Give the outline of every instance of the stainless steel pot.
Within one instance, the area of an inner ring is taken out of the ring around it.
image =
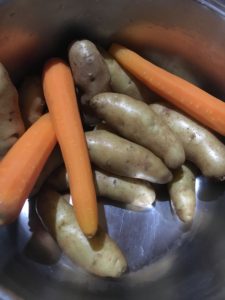
[[[9,226],[0,229],[0,299],[27,299],[31,300],[64,299],[137,299],[178,300],[225,299],[225,235],[224,231],[225,221],[225,184],[212,181],[199,176],[197,183],[198,208],[194,223],[190,228],[184,227],[171,212],[167,194],[159,188],[157,205],[147,213],[136,213],[106,204],[103,208],[103,212],[106,216],[108,231],[126,253],[130,271],[119,280],[101,279],[87,274],[64,257],[55,265],[47,266],[36,263],[25,256],[23,250],[31,234],[28,225],[28,201],[17,222]],[[62,0],[37,1],[19,0],[0,0],[0,60],[7,66],[16,83],[20,80],[24,74],[40,67],[45,58],[54,55],[65,55],[68,44],[71,40],[82,37],[89,38],[106,46],[112,41],[120,42],[139,51],[160,65],[200,85],[215,95],[225,100],[225,24],[223,6],[224,1],[158,0],[120,0],[94,0],[90,1]]]

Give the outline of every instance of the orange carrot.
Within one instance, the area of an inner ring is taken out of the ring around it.
[[[118,44],[112,44],[109,51],[120,64],[152,90],[194,118],[204,125],[216,131],[222,135],[225,135],[225,102],[222,101],[204,91],[190,83],[168,72],[146,60],[136,53]]]
[[[0,225],[7,224],[15,220],[19,214],[26,199],[29,195],[43,167],[54,147],[56,143],[56,138],[49,114],[45,114],[37,121],[24,133],[7,153],[2,160],[0,164]]]
[[[88,237],[93,236],[96,232],[98,224],[96,195],[86,141],[81,121],[75,92],[73,78],[69,66],[59,59],[55,58],[46,63],[43,74],[43,85],[44,93],[49,111],[67,170],[72,198],[76,216],[81,229]]]

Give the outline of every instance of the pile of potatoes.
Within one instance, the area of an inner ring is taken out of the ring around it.
[[[182,222],[189,223],[193,220],[195,214],[196,198],[195,189],[196,169],[194,172],[193,164],[197,167],[203,175],[220,180],[225,180],[225,146],[213,133],[165,102],[150,91],[127,72],[102,48],[96,46],[88,40],[81,40],[71,44],[68,53],[69,62],[76,85],[89,153],[92,166],[97,195],[106,198],[122,203],[127,209],[142,211],[150,208],[156,199],[154,188],[155,184],[167,186],[172,208]],[[87,239],[82,233],[74,215],[72,207],[69,202],[69,185],[67,173],[61,155],[60,149],[56,147],[49,158],[31,194],[36,200],[36,208],[39,219],[32,223],[33,213],[30,221],[31,227],[38,229],[39,234],[35,236],[41,245],[45,257],[49,255],[51,263],[56,261],[59,257],[61,252],[59,248],[77,264],[94,274],[101,276],[119,277],[127,268],[126,260],[120,249],[101,228],[93,239]],[[31,76],[23,81],[19,91],[19,96],[4,67],[0,64],[0,101],[2,101],[2,110],[0,120],[0,155],[3,156],[25,130],[39,118],[47,109],[43,94],[40,76]],[[27,250],[35,248],[29,241]],[[35,241],[35,247],[39,244]],[[50,242],[51,248],[47,246]],[[39,256],[38,261],[42,261]]]
[[[114,199],[113,178],[119,176],[120,180],[123,179],[123,187],[121,181],[120,201],[125,200],[123,191],[132,191],[129,197],[133,204],[141,197],[135,194],[130,186],[130,177],[136,182],[135,190],[140,191],[148,184],[149,196],[143,189],[143,201],[138,200],[142,205],[131,205],[133,209],[142,210],[147,208],[156,200],[153,186],[148,183],[167,184],[172,206],[178,217],[184,222],[189,222],[193,220],[196,200],[195,191],[195,182],[196,172],[193,168],[192,163],[196,166],[204,176],[210,177],[220,180],[225,179],[225,146],[215,135],[205,128],[156,96],[121,67],[105,50],[98,48],[89,40],[75,41],[70,47],[68,56],[74,79],[80,91],[80,100],[85,117],[84,121],[90,126],[94,126],[94,130],[86,132],[87,142],[91,161],[97,169],[94,173],[96,180],[97,191],[102,195]],[[99,171],[104,173],[100,182]],[[103,190],[102,181],[107,190]]]

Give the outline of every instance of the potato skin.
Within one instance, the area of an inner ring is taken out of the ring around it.
[[[172,175],[168,168],[163,163],[160,159],[147,149],[137,144],[131,142],[105,130],[97,130],[93,131],[85,132],[90,158],[92,163],[101,169],[117,175],[122,176],[142,179],[156,183],[166,183],[172,180]]]
[[[97,116],[105,121],[111,127],[124,137],[151,150],[154,154],[163,159],[163,160],[168,167],[174,169],[183,164],[185,157],[183,146],[175,134],[171,130],[146,103],[134,99],[125,95],[114,93],[101,93],[92,98],[90,102],[90,105]]]
[[[110,75],[106,65],[103,58],[100,53],[96,47],[91,41],[87,40],[81,40],[73,43],[69,49],[69,53],[68,53],[70,65],[71,67],[75,83],[80,87],[83,94],[81,97],[81,103],[86,105],[92,97],[100,92],[110,91]]]
[[[186,165],[182,165],[181,168],[174,171],[174,176],[172,182],[168,184],[168,188],[172,205],[176,213],[180,220],[187,223],[192,221],[195,213],[196,202],[195,187],[195,176],[190,167]]]
[[[1,109],[0,118],[0,157],[5,155],[6,153],[24,132],[24,124],[21,115],[18,102],[18,93],[15,87],[11,81],[9,75],[4,66],[0,62],[0,105]]]
[[[91,239],[86,238],[80,229],[75,216],[73,208],[62,196],[53,190],[48,189],[42,192],[37,203],[37,211],[43,223],[56,240],[66,255],[75,263],[86,269],[88,271],[99,276],[108,277],[119,277],[126,270],[127,264],[125,259],[121,251],[118,247],[103,230],[99,229],[97,235]]]
[[[217,179],[224,180],[225,178],[225,145],[221,142],[208,130],[196,122],[192,120],[180,112],[166,104],[159,104],[155,104],[149,105],[168,125],[179,137],[183,145],[187,159],[191,161],[199,168],[203,175],[209,177],[213,177]]]
[[[134,77],[120,66],[120,64],[107,52],[101,49],[100,51],[108,68],[110,75],[110,84],[113,92],[124,94],[145,102],[150,102],[150,98],[151,92]]]
[[[44,112],[46,108],[46,105],[43,92],[41,79],[37,76],[32,76],[25,79],[19,91],[19,100],[21,112],[24,122],[26,128],[30,127],[33,123],[39,119]]]
[[[119,202],[124,203],[126,208],[133,210],[139,211],[151,208],[152,204],[155,200],[156,197],[154,189],[150,183],[142,180],[124,177],[114,175],[96,168],[93,173],[97,195],[101,197],[105,197],[111,200]],[[55,171],[49,179],[48,182],[53,188],[60,192],[65,192],[69,190],[69,185],[68,178],[64,165]]]
[[[155,192],[153,188],[150,183],[139,179],[129,178],[118,176],[113,175],[107,172],[99,170],[94,170],[94,176],[96,183],[96,191],[98,195],[115,201],[119,201],[125,204],[125,208],[126,207],[133,210],[139,211],[151,208],[154,201],[156,197]]]
[[[27,243],[23,251],[24,254],[30,259],[38,263],[47,265],[51,265],[57,263],[61,256],[61,250],[55,240],[47,230],[44,227],[37,214],[35,208],[35,199],[29,198],[29,209],[28,222],[29,230],[32,234]]]

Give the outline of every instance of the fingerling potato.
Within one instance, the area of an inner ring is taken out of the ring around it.
[[[215,136],[208,130],[196,122],[192,120],[186,116],[182,113],[176,110],[170,106],[166,104],[151,104],[150,106],[168,125],[177,135],[181,141],[185,150],[186,158],[194,163],[200,170],[204,176],[218,178],[216,179],[225,180],[225,145]]]
[[[174,177],[172,181],[168,184],[168,188],[171,202],[172,202],[172,206],[180,220],[187,223],[192,221],[195,213],[196,202],[195,185],[195,176],[191,168],[186,165],[182,165],[181,167],[173,172]]]
[[[53,238],[49,232],[45,229],[36,212],[35,207],[35,199],[30,198],[28,202],[29,204],[29,209],[28,222],[29,230],[32,234],[24,248],[23,253],[30,259],[38,263],[47,265],[51,265],[57,263],[61,256],[61,251],[57,243]]]
[[[18,98],[18,93],[10,78],[8,73],[4,66],[0,62],[0,105],[1,109],[0,114],[0,157],[4,156],[6,153],[24,132],[25,130],[19,107]]]
[[[134,99],[125,95],[114,93],[102,93],[93,97],[90,101],[90,105],[97,116],[105,121],[111,127],[116,130],[119,134],[128,139],[147,148],[163,160],[168,167],[174,169],[183,164],[185,157],[183,146],[175,134],[171,130],[146,103]]]
[[[44,112],[46,108],[46,105],[43,92],[41,79],[37,76],[32,76],[25,79],[19,91],[19,100],[22,117],[26,128],[30,127],[33,123],[37,121]]]
[[[68,54],[70,66],[72,70],[73,75],[76,85],[80,90],[81,97],[80,98],[84,113],[84,120],[90,125],[97,123],[97,119],[92,116],[89,105],[89,100],[95,95],[101,92],[111,91],[110,82],[110,75],[107,67],[102,56],[96,47],[91,41],[87,40],[80,40],[75,42],[70,46]]]
[[[96,183],[96,191],[99,196],[106,197],[112,200],[117,201],[123,202],[127,208],[134,210],[143,210],[148,209],[152,207],[152,203],[154,202],[156,197],[155,192],[153,188],[150,183],[139,179],[128,178],[124,177],[116,176],[104,171],[98,170],[94,170],[94,176]]]
[[[142,180],[136,179],[117,176],[98,169],[93,170],[93,175],[95,183],[97,195],[101,197],[105,197],[111,200],[120,202],[124,203],[127,208],[138,211],[148,209],[152,206],[152,204],[155,200],[156,195],[154,190],[150,183]],[[49,178],[48,183],[55,189],[60,192],[64,192],[69,190],[69,185],[68,178],[64,165],[55,171]]]
[[[93,131],[85,132],[90,158],[92,163],[101,169],[120,176],[142,179],[156,183],[168,183],[172,178],[172,174],[160,159],[147,149],[139,145],[118,136],[117,135],[105,130],[97,130]]]
[[[118,62],[107,52],[102,49],[100,51],[103,57],[109,71],[110,75],[110,84],[113,92],[124,94],[145,102],[150,102],[150,97],[151,93],[149,89],[148,89],[129,73],[120,66]]]
[[[62,196],[53,190],[49,189],[42,192],[37,203],[37,211],[43,223],[56,240],[66,255],[75,263],[86,269],[88,271],[99,276],[108,277],[119,277],[126,270],[127,264],[124,256],[118,247],[103,230],[99,229],[98,234],[91,239],[88,239],[82,232],[76,220],[73,208]]]

